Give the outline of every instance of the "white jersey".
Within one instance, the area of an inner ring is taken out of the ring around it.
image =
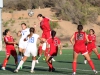
[[[22,37],[21,35],[20,41],[24,41],[24,40],[28,35],[29,33],[30,35],[29,28],[25,28],[27,29],[21,31]]]
[[[32,50],[37,49],[37,41],[39,37],[39,35],[37,34],[33,34],[31,38],[28,37],[27,43],[27,47],[25,47],[29,50],[30,48]]]

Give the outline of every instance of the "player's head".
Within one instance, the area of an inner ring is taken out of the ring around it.
[[[37,17],[39,21],[40,21],[44,20],[42,19],[45,18],[42,14],[38,14]]]
[[[27,28],[26,23],[22,23],[21,26],[23,30]]]
[[[51,33],[52,38],[53,40],[56,35],[56,31],[52,30]]]
[[[35,33],[35,28],[31,27],[30,29],[30,33]]]
[[[82,25],[78,25],[77,27],[78,33],[78,40],[80,36],[80,32],[83,30],[83,26]]]
[[[91,34],[95,34],[95,31],[92,29],[90,29],[89,32]]]
[[[9,29],[5,29],[4,33],[3,31],[3,36],[10,35],[10,30]]]

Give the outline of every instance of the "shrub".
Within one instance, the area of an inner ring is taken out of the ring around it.
[[[59,26],[58,22],[51,22],[50,20],[50,26],[52,30],[58,28]]]
[[[62,46],[64,47],[68,47],[68,43],[65,43],[66,44]]]

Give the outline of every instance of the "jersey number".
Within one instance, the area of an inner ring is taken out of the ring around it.
[[[29,40],[30,43],[34,43],[34,37],[31,37]]]
[[[54,40],[54,45],[57,46],[58,46],[58,40]]]

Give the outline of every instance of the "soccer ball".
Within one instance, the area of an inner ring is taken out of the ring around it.
[[[34,13],[31,9],[28,13],[28,16],[32,17]]]

